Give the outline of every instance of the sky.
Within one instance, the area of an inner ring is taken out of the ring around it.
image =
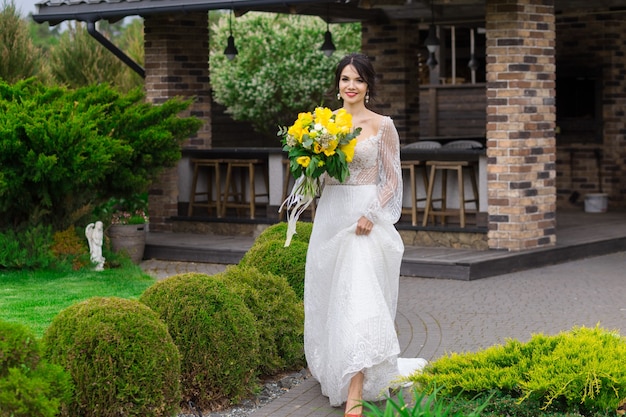
[[[29,13],[33,13],[33,15],[36,11],[35,3],[38,3],[44,1],[42,0],[13,0],[16,7],[21,13],[24,17],[28,16]]]

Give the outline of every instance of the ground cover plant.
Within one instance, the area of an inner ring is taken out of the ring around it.
[[[23,270],[4,271],[0,270],[0,286],[2,295],[0,299],[0,320],[24,324],[34,331],[37,336],[41,337],[56,315],[62,310],[73,304],[95,296],[114,296],[131,299],[136,299],[150,286],[154,283],[155,279],[147,275],[137,266],[128,262],[117,268],[98,272],[89,270],[69,271]]]
[[[441,387],[441,395],[465,399],[466,404],[475,404],[476,398],[484,400],[484,395],[494,395],[482,416],[495,416],[506,415],[511,417],[550,416],[615,416],[618,408],[622,407],[626,398],[626,369],[623,365],[626,359],[626,340],[614,331],[609,331],[596,326],[595,328],[577,327],[553,336],[536,334],[526,344],[514,339],[478,352],[448,355],[430,363],[423,371],[408,378],[419,387]]]
[[[455,410],[456,399],[447,398],[439,395],[439,389],[435,388],[428,394],[414,389],[411,400],[406,401],[402,390],[399,391],[395,397],[387,399],[382,407],[375,403],[368,402],[364,402],[363,407],[363,415],[367,417],[480,417],[482,412],[490,401],[489,397],[480,404],[477,403],[471,410]]]

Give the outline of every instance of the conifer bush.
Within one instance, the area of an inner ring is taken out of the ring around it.
[[[258,387],[259,337],[254,316],[247,307],[241,297],[228,287],[222,279],[199,273],[187,273],[173,276],[158,282],[145,291],[139,299],[156,312],[167,325],[170,333],[181,354],[182,360],[181,374],[183,403],[191,401],[201,409],[218,409],[233,403],[250,394]]]
[[[271,273],[263,273],[252,267],[231,266],[217,276],[224,280],[231,289],[241,297],[256,319],[256,325],[259,332],[260,362],[259,366],[261,374],[268,375],[273,375],[281,371],[293,369],[304,365],[304,340],[303,336],[304,314],[303,305],[287,282],[285,278]]]
[[[66,416],[99,417],[142,416],[155,416],[172,417],[179,409],[180,395],[180,355],[165,325],[154,311],[138,301],[112,297],[95,297],[66,308],[55,317],[44,335],[45,357],[66,369],[70,374],[76,388]]]
[[[188,108],[191,102],[178,99],[171,99],[159,105],[146,104],[144,94],[139,88],[124,94],[103,83],[73,90],[60,87],[47,87],[33,78],[10,85],[0,80],[0,135],[3,147],[0,153],[0,231],[27,223],[52,225],[55,230],[63,230],[75,220],[73,215],[88,205],[94,205],[114,197],[120,198],[144,192],[165,167],[174,166],[180,158],[182,142],[198,130],[202,122],[194,117],[179,117],[180,113]]]
[[[526,344],[515,340],[474,353],[452,354],[430,363],[423,372],[411,376],[410,380],[422,387],[440,386],[444,395],[462,395],[468,398],[491,391],[498,392],[494,400],[502,406],[507,397],[524,408],[532,408],[537,415],[544,411],[579,414],[586,416],[603,415],[614,412],[626,400],[626,369],[623,365],[626,358],[626,340],[616,332],[608,331],[596,326],[595,328],[577,327],[554,336],[534,335]],[[510,409],[505,413],[514,416],[523,415]]]
[[[20,324],[0,321],[0,417],[51,417],[59,415],[71,401],[73,387],[70,376],[62,367],[49,363],[42,355],[40,343],[32,331],[25,326]]]
[[[53,243],[53,234],[51,226],[39,224],[35,226],[26,225],[15,228],[9,228],[3,231],[0,228],[0,267],[10,269],[25,269],[46,268],[57,266],[57,260],[51,248]]]

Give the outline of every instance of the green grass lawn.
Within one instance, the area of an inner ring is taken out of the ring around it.
[[[113,296],[130,299],[136,299],[157,280],[144,273],[137,265],[127,265],[123,267],[98,272],[94,271],[60,272],[46,271],[0,271],[0,320],[23,323],[34,331],[38,337],[42,336],[53,319],[60,311],[73,304],[95,296]]]

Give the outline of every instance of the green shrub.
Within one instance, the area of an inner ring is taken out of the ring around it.
[[[256,389],[259,358],[259,337],[254,317],[241,298],[230,289],[221,279],[198,273],[188,273],[173,276],[158,282],[145,291],[139,299],[158,313],[165,322],[182,356],[182,386],[184,403],[192,401],[202,409],[217,409],[237,401],[244,396],[248,395]]]
[[[10,228],[0,232],[0,267],[10,269],[25,269],[46,268],[58,266],[58,261],[52,251],[51,246],[53,242],[53,235],[51,226],[39,225],[35,226],[23,225],[14,229]]]
[[[273,240],[285,241],[287,228],[287,222],[280,222],[266,228],[255,240],[253,244],[261,244]],[[296,234],[293,234],[292,241],[300,241],[308,244],[312,230],[313,224],[309,222],[298,221],[296,224]]]
[[[75,304],[61,311],[54,319],[44,335],[45,356],[52,362],[61,365],[70,372],[77,390],[67,412],[68,416],[98,417],[139,416],[171,416],[178,411],[180,398],[180,355],[165,325],[154,312],[140,302],[114,297],[94,297],[83,302]]]
[[[83,268],[90,267],[92,264],[90,259],[89,246],[83,234],[83,238],[79,237],[77,230],[73,225],[64,230],[54,233],[53,238],[53,243],[51,249],[56,259],[60,262],[69,263],[73,270],[79,270]]]
[[[51,364],[41,357],[40,345],[33,332],[21,324],[0,321],[0,417],[52,417],[58,415],[65,406],[70,402],[73,388],[70,376],[59,366]]]
[[[104,84],[71,90],[60,87],[46,87],[32,78],[9,86],[0,80],[0,135],[3,147],[0,153],[0,230],[29,222],[33,224],[50,224],[57,230],[63,230],[75,221],[73,214],[82,210],[87,205],[100,203],[111,197],[125,197],[146,191],[150,184],[165,167],[173,166],[180,158],[180,144],[198,129],[202,122],[194,117],[179,117],[180,113],[189,107],[190,101],[171,99],[160,105],[146,104],[144,94],[140,89],[123,94]]]
[[[27,368],[35,368],[40,359],[41,354],[39,344],[34,335],[28,328],[20,324],[0,321],[0,376],[3,377],[7,375],[10,368],[23,366]]]
[[[522,402],[517,398],[499,391],[493,391],[490,393],[485,393],[478,395],[472,399],[459,397],[457,401],[453,404],[453,409],[462,412],[467,412],[474,409],[485,402],[487,397],[489,400],[481,413],[481,417],[500,417],[504,416],[509,417],[583,417],[583,415],[576,411],[560,411],[553,407],[544,407],[541,402],[534,399],[529,399]],[[587,414],[587,416],[600,417],[615,417],[615,411],[611,410],[603,413],[593,413]]]
[[[232,266],[216,276],[223,278],[229,287],[242,298],[256,319],[259,333],[259,346],[261,354],[260,371],[266,375],[272,375],[284,370],[293,369],[304,365],[304,343],[303,334],[304,314],[303,305],[284,277],[261,272],[254,268],[236,266]]]
[[[540,404],[542,409],[558,412],[579,413],[585,415],[617,409],[618,405],[626,398],[626,370],[623,365],[626,354],[626,341],[616,333],[601,329],[580,327],[554,336],[534,335],[527,344],[511,339],[504,345],[492,347],[476,353],[454,354],[442,358],[429,364],[422,373],[411,376],[411,380],[425,387],[435,384],[443,387],[442,393],[449,395],[461,394],[469,396],[496,389],[502,396],[509,395],[522,404]]]
[[[312,223],[300,222],[296,223],[296,232],[289,247],[284,247],[286,229],[287,225],[284,221],[268,228],[262,232],[238,264],[243,267],[256,267],[260,272],[283,276],[294,290],[299,299],[303,300],[304,292],[304,277],[307,249],[312,227]]]

